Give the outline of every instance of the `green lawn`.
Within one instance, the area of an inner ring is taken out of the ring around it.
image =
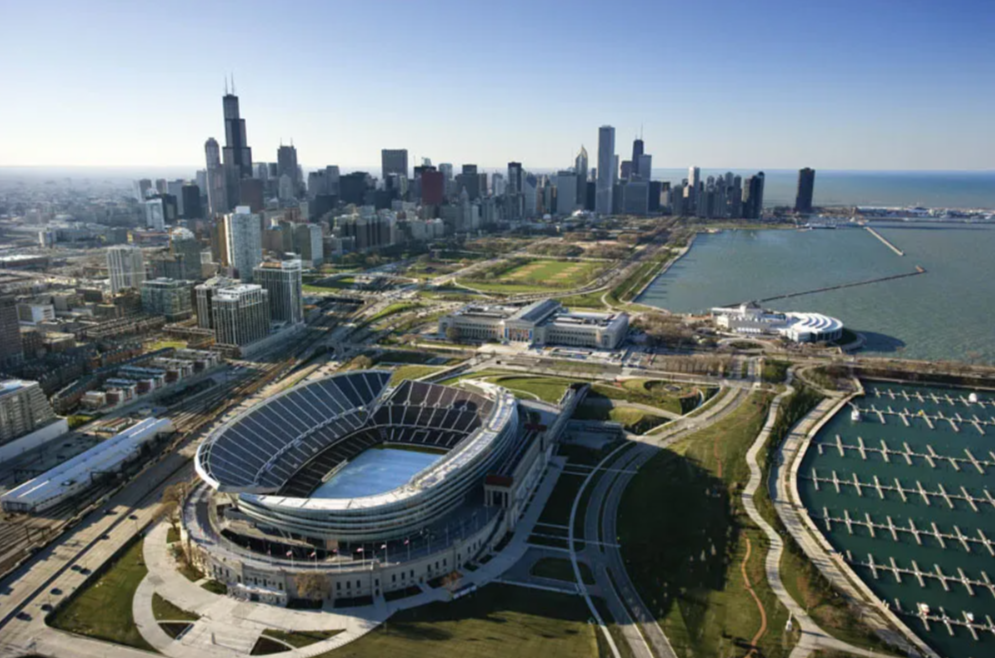
[[[302,631],[288,632],[277,629],[267,629],[263,631],[262,635],[282,641],[296,648],[305,647],[330,638],[342,632],[341,630],[320,631]]]
[[[562,558],[542,558],[533,565],[530,572],[534,576],[554,579],[563,581],[576,582],[575,574],[573,568],[572,562],[568,559]],[[581,576],[585,584],[594,584],[594,577],[588,565],[582,562],[577,564],[580,568]]]
[[[404,365],[396,368],[391,378],[390,385],[396,385],[407,379],[414,379],[437,372],[443,368],[442,366],[410,365]]]
[[[793,638],[784,638],[787,613],[766,583],[763,564],[767,546],[766,536],[751,523],[741,505],[740,494],[750,475],[744,455],[763,426],[770,394],[756,393],[723,420],[688,437],[670,450],[663,450],[642,467],[625,492],[620,508],[619,527],[623,555],[633,581],[680,656],[713,656],[742,655],[761,627],[761,614],[743,579],[742,565],[751,544],[745,571],[766,612],[767,626],[758,643],[760,654],[772,658],[788,655]]]
[[[564,297],[558,299],[565,307],[570,308],[593,309],[606,310],[606,306],[602,301],[602,297],[605,292],[603,289],[599,291]]]
[[[201,585],[202,588],[210,592],[221,595],[226,595],[228,590],[227,585],[214,580],[209,580]]]
[[[160,621],[197,621],[200,617],[200,615],[181,609],[156,593],[153,594],[152,607],[153,613],[156,619]]]
[[[410,302],[399,302],[391,304],[373,316],[368,320],[368,324],[373,324],[393,315],[420,308],[421,304]]]
[[[548,658],[561,656],[573,658],[596,658],[598,654],[596,627],[588,624],[589,612],[581,597],[503,585],[493,584],[463,598],[457,603],[435,603],[399,612],[378,628],[357,640],[326,654],[321,658],[436,658],[443,656],[466,658]]]
[[[614,421],[623,424],[626,430],[638,434],[643,434],[664,423],[668,422],[668,418],[650,413],[633,407],[610,407],[606,405],[585,402],[577,408],[573,418],[580,420]]]
[[[609,265],[603,262],[550,260],[542,259],[518,259],[500,264],[494,269],[476,274],[474,278],[458,280],[458,284],[486,292],[503,293],[521,293],[557,289],[567,290],[581,287],[596,278]]]
[[[185,349],[187,346],[187,342],[180,340],[160,340],[149,344],[146,348],[146,352],[150,352],[166,348],[181,349]]]
[[[154,650],[143,638],[136,627],[132,613],[132,600],[141,580],[147,575],[147,569],[142,559],[143,541],[135,543],[99,577],[81,591],[65,606],[53,615],[50,624],[58,629],[151,651]]]
[[[596,383],[592,386],[592,394],[600,395],[615,400],[621,400],[649,405],[677,414],[687,413],[699,405],[700,397],[697,392],[698,388],[692,385],[642,378],[630,378],[614,384]]]

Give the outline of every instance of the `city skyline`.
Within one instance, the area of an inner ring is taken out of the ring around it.
[[[509,4],[500,10],[439,2],[428,8],[394,4],[373,24],[349,20],[359,7],[306,5],[261,22],[250,4],[233,13],[214,6],[167,13],[156,26],[167,37],[195,44],[238,37],[241,43],[262,43],[273,33],[295,33],[308,45],[300,62],[288,57],[243,58],[231,53],[205,61],[197,47],[162,60],[122,57],[129,48],[144,46],[146,14],[139,8],[117,8],[98,23],[88,22],[82,53],[77,47],[81,8],[69,4],[56,11],[24,6],[10,7],[11,47],[32,55],[4,74],[5,88],[17,90],[20,101],[0,108],[3,124],[19,126],[0,137],[0,166],[198,166],[207,137],[226,142],[217,107],[226,76],[233,76],[257,161],[274,161],[278,146],[293,141],[305,169],[335,163],[347,168],[375,168],[382,148],[407,148],[413,163],[422,157],[495,169],[514,159],[536,170],[567,167],[580,146],[595,147],[597,125],[612,124],[622,145],[641,133],[659,168],[699,165],[709,168],[889,170],[982,170],[992,168],[995,137],[985,121],[992,102],[989,35],[995,12],[987,3],[965,2],[970,10],[937,14],[929,3],[905,3],[899,8],[825,5],[764,12],[732,2],[725,5],[726,20],[709,22],[677,5],[638,4],[620,15],[599,12],[593,4],[568,13],[555,6],[537,6],[529,21],[519,20],[527,5]],[[666,36],[646,44],[637,63],[619,59],[617,47],[636,24],[658,24]],[[415,75],[400,75],[404,62],[424,59],[410,37],[436,34],[446,47]],[[568,76],[550,75],[543,63],[578,41],[582,46],[579,63]],[[322,25],[353,24],[329,45],[308,37]],[[43,51],[25,40],[42,31],[51,41]],[[508,65],[507,49],[521,53],[514,66]],[[365,53],[359,62],[343,56],[352,50]],[[492,39],[478,38],[485,24]]]

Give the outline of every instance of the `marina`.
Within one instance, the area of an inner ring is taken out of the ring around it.
[[[942,655],[957,658],[995,655],[995,495],[991,489],[995,464],[995,396],[994,392],[866,381],[865,395],[854,399],[823,426],[808,449],[798,474],[798,491],[812,521],[857,576],[911,628]]]

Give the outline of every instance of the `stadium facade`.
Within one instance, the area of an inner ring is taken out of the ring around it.
[[[478,381],[460,388],[410,380],[391,387],[391,371],[349,371],[297,386],[254,406],[216,429],[200,447],[194,464],[202,482],[185,503],[183,536],[192,558],[210,577],[225,583],[236,597],[282,604],[304,597],[299,589],[300,573],[320,573],[328,584],[322,597],[336,606],[369,603],[390,591],[412,588],[443,576],[494,548],[515,525],[545,470],[554,436],[535,411],[523,408],[508,390]]]

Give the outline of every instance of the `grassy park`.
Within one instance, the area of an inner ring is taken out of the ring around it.
[[[752,524],[741,505],[741,493],[750,475],[744,456],[763,425],[771,396],[758,392],[726,417],[653,457],[637,474],[624,494],[620,509],[619,526],[623,556],[635,585],[680,656],[740,655],[755,644],[764,657],[786,656],[794,638],[785,637],[786,612],[766,583],[763,564],[767,546],[765,534]]]
[[[328,654],[328,658],[360,658],[389,656],[393,658],[435,658],[439,656],[459,656],[463,658],[547,658],[551,656],[598,657],[596,628],[588,623],[589,612],[581,597],[503,585],[492,584],[460,600],[459,605],[437,603],[398,612],[387,622],[358,640]]]
[[[389,385],[396,385],[407,379],[415,379],[437,372],[442,369],[442,366],[433,366],[414,364],[400,366],[395,369]]]
[[[147,573],[147,569],[142,558],[143,542],[139,541],[126,550],[104,573],[78,593],[63,607],[56,611],[49,624],[58,629],[151,651],[152,647],[145,641],[136,627],[132,612],[132,600],[140,583]]]
[[[593,280],[606,269],[606,263],[595,261],[575,261],[536,259],[514,259],[499,263],[493,266],[474,273],[470,278],[459,280],[460,284],[489,293],[508,294],[536,292],[552,289],[560,289],[567,290],[581,287]]]

